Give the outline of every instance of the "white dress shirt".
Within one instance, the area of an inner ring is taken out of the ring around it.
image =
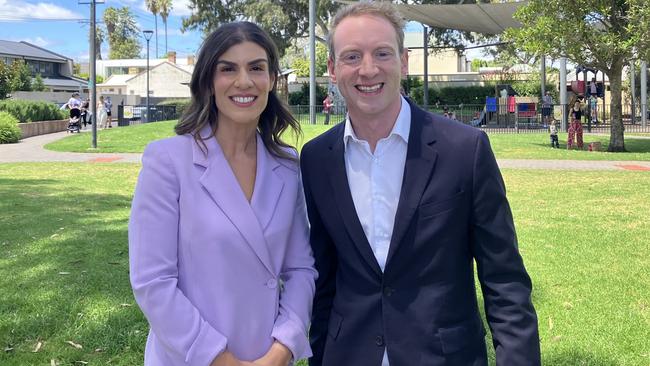
[[[400,113],[388,137],[380,139],[372,153],[368,142],[357,138],[348,115],[346,121],[344,134],[345,162],[349,186],[358,218],[381,270],[384,271],[393,230],[394,223],[402,185],[410,129],[411,113],[410,106],[402,96]],[[382,366],[389,366],[387,354],[385,350]]]

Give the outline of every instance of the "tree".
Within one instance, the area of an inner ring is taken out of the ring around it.
[[[30,91],[33,89],[31,88],[32,82],[31,73],[29,68],[25,62],[21,60],[16,60],[12,62],[10,67],[12,76],[12,79],[10,83],[12,91]]]
[[[168,54],[167,41],[167,23],[168,17],[172,8],[172,0],[158,0],[159,4],[159,10],[165,29],[165,52],[166,56]]]
[[[621,101],[622,72],[624,64],[633,57],[633,49],[635,45],[643,47],[647,33],[637,33],[630,31],[635,27],[635,23],[643,20],[638,18],[639,14],[648,13],[649,4],[645,1],[633,0],[530,0],[528,4],[517,11],[514,16],[522,23],[523,28],[509,30],[505,36],[515,41],[518,46],[525,50],[554,57],[564,56],[576,63],[603,71],[609,77],[611,92],[611,127],[608,151],[613,152],[625,151]],[[631,4],[641,10],[635,13],[630,11]]]
[[[11,86],[12,79],[12,75],[10,67],[5,64],[4,62],[0,61],[0,100],[7,98],[12,91]]]
[[[32,84],[31,89],[34,91],[46,91],[47,89],[43,81],[41,74],[40,73],[36,75],[36,76],[32,82]]]
[[[194,29],[202,30],[206,35],[217,28],[220,24],[240,19],[246,19],[257,23],[270,34],[277,46],[281,56],[291,44],[292,39],[305,37],[309,34],[308,13],[308,2],[303,0],[224,0],[220,1],[204,0],[189,0],[189,7],[192,12],[190,17],[183,19],[183,30]],[[318,40],[324,43],[327,36],[329,20],[341,4],[330,0],[317,1],[316,21]]]
[[[104,12],[103,18],[108,36],[109,45],[110,49],[109,54],[109,59],[122,59],[135,58],[139,57],[141,46],[138,39],[140,32],[133,15],[128,7],[116,8],[112,7],[108,7]]]
[[[326,46],[321,43],[316,43],[316,76],[321,76],[327,72],[327,67],[328,51]],[[297,57],[292,60],[291,68],[295,70],[297,76],[305,77],[309,76],[310,66],[309,56],[302,52],[301,57]]]
[[[159,0],[145,0],[146,5],[150,12],[154,15],[155,23],[155,43],[156,45],[155,50],[156,58],[158,58],[158,43],[157,22],[157,15],[160,11],[159,6]]]

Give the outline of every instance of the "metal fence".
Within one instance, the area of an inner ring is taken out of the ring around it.
[[[482,104],[467,104],[427,106],[428,111],[446,116],[459,122],[468,125],[493,133],[532,133],[547,132],[548,126],[542,113],[543,109],[541,103],[521,103],[517,104],[487,106]],[[610,105],[599,104],[594,111],[588,106],[582,110],[582,122],[586,132],[608,133],[611,127]],[[633,114],[631,105],[622,105],[622,118],[626,132],[650,132],[650,111],[644,126],[642,122],[640,107],[636,106]],[[126,126],[146,122],[146,106],[137,105],[135,106],[118,106],[118,126]],[[339,123],[345,119],[346,111],[343,106],[334,106],[329,113],[324,113],[323,105],[316,105],[314,109],[316,116],[316,125],[331,125]],[[167,106],[151,105],[148,122],[180,119],[180,114],[174,105]],[[288,107],[300,124],[310,124],[309,105],[293,105]],[[569,106],[555,105],[551,107],[552,118],[558,121],[558,130],[561,126],[559,122],[562,117],[562,111],[567,114],[568,121]]]
[[[425,109],[433,113],[444,115],[461,123],[473,126],[492,133],[532,133],[547,132],[548,126],[542,113],[543,109],[542,103],[521,103],[512,105],[497,105],[490,108],[482,104],[467,104],[427,106]],[[597,132],[608,133],[611,127],[611,120],[610,105],[599,104],[595,110],[588,107],[582,109],[582,122],[586,132]],[[636,106],[634,114],[630,104],[622,106],[622,118],[626,132],[650,132],[650,112],[647,113],[647,120],[644,126],[642,122],[640,107]],[[323,105],[314,106],[316,117],[316,124],[335,124],[344,120],[346,111],[343,107],[335,108],[329,115],[329,120],[323,110]],[[302,124],[310,124],[309,105],[294,105],[289,107],[296,119]],[[550,109],[552,118],[557,121],[559,130],[563,109],[568,116],[566,120],[570,123],[569,106],[553,105]]]
[[[162,121],[180,119],[180,114],[175,105],[149,105],[149,118],[147,118],[146,105],[119,105],[117,110],[118,114],[118,126],[127,126],[141,123]]]

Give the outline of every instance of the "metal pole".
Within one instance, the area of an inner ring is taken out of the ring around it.
[[[316,123],[316,115],[315,111],[316,101],[316,71],[315,32],[315,17],[316,9],[315,0],[309,0],[309,29],[310,59],[310,78],[309,101],[310,106],[309,110],[310,120],[311,125]]]
[[[631,97],[631,108],[630,119],[631,125],[635,123],[635,90],[636,85],[635,80],[635,68],[634,61],[633,59],[630,63],[630,67]]]
[[[566,57],[560,57],[560,105],[562,105],[562,123],[561,127],[562,131],[567,131],[567,118],[566,111],[567,113],[566,105],[567,101],[566,100]]]
[[[546,90],[546,56],[542,54],[541,59],[541,71],[540,69],[541,75],[541,97],[543,98],[545,94]]]
[[[423,69],[424,76],[423,83],[423,106],[425,110],[428,110],[427,105],[428,107],[428,89],[429,91],[428,84],[428,31],[427,26],[423,24],[423,54],[424,52]]]
[[[641,119],[643,128],[647,127],[647,86],[647,62],[642,60],[641,65],[641,71],[640,69],[641,77],[641,99],[640,104],[641,102],[641,112],[642,114]]]
[[[150,113],[149,102],[149,39],[147,39],[147,58],[146,67],[147,71],[146,80],[146,120],[147,124],[150,120],[149,111]]]
[[[92,141],[92,147],[93,149],[97,148],[97,110],[96,105],[97,101],[96,84],[96,21],[96,15],[95,0],[92,0],[90,5],[91,11],[90,19],[91,21],[91,31],[90,54],[90,77],[89,77],[91,89],[90,91],[91,95],[90,107],[91,113]]]

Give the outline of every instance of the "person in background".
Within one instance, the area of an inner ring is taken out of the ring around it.
[[[310,240],[318,273],[310,335],[314,355],[309,361],[311,366],[411,366],[488,365],[485,335],[475,288],[475,263],[498,365],[519,366],[537,366],[541,364],[537,318],[531,299],[532,285],[519,252],[513,219],[506,195],[504,184],[487,136],[482,130],[427,112],[400,95],[400,82],[407,74],[408,54],[404,46],[404,19],[388,2],[356,2],[337,11],[330,28],[328,70],[332,82],[336,84],[348,107],[345,120],[304,145],[300,162],[311,231]]]
[[[84,129],[85,128],[89,122],[88,123],[89,111],[89,98],[85,98],[82,103],[81,106],[81,120],[83,124]]]
[[[331,96],[329,94],[323,101],[323,112],[325,115],[325,119],[324,124],[327,125],[329,124],[331,109],[333,105]]]
[[[108,119],[105,106],[104,96],[100,96],[97,102],[96,109],[97,117],[96,122],[97,124],[97,128],[104,129],[108,128],[107,127],[107,121]]]
[[[552,118],[549,124],[550,141],[552,149],[553,148],[559,148],[558,132],[557,125],[556,121]]]
[[[300,133],[299,125],[275,93],[280,69],[278,52],[272,40],[259,26],[249,22],[235,22],[222,25],[207,37],[201,47],[190,83],[191,103],[175,129],[177,136],[151,143],[145,150],[133,200],[129,229],[130,278],[136,301],[150,324],[144,359],[145,366],[287,366],[291,361],[312,356],[307,334],[316,274],[308,239],[308,228],[296,150],[281,140],[284,131]]]
[[[112,128],[112,119],[111,115],[113,114],[111,112],[112,108],[112,104],[111,97],[109,96],[107,96],[104,104],[107,116],[107,124],[108,128]]]

